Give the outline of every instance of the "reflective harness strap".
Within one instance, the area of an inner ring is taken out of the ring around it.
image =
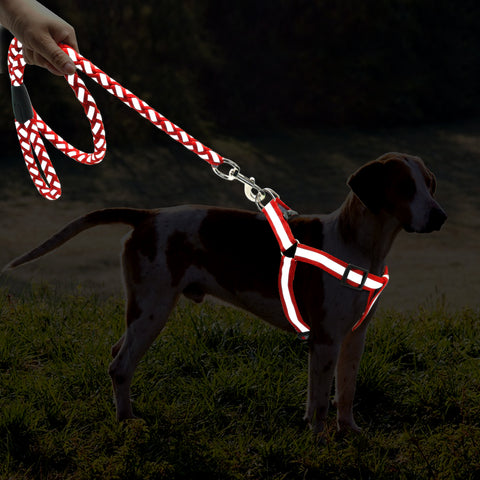
[[[365,269],[345,262],[323,251],[299,243],[294,237],[281,209],[290,210],[279,198],[274,198],[262,209],[276,237],[282,254],[279,275],[279,291],[284,313],[289,321],[298,333],[300,339],[307,339],[310,328],[304,321],[299,311],[294,292],[293,284],[297,262],[304,262],[320,268],[341,281],[342,285],[361,291],[368,291],[369,295],[365,309],[360,318],[354,325],[352,329],[354,331],[360,326],[371,310],[374,304],[386,286],[389,280],[388,268],[386,267],[382,277],[371,274]]]

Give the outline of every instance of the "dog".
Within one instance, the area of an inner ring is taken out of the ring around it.
[[[165,325],[173,308],[182,295],[195,302],[201,302],[205,296],[211,296],[252,313],[278,328],[293,332],[293,328],[283,314],[277,281],[280,258],[278,244],[263,214],[243,210],[198,206],[181,206],[151,210],[115,208],[94,211],[75,220],[38,247],[11,262],[6,268],[13,268],[49,253],[81,232],[98,225],[121,223],[130,225],[133,229],[125,238],[122,258],[123,276],[126,298],[126,332],[112,348],[113,360],[109,367],[115,398],[117,417],[120,421],[133,417],[130,395],[130,386],[137,364]],[[346,181],[351,190],[340,208],[328,215],[298,215],[288,221],[295,237],[305,244],[325,251],[346,262],[361,266],[375,275],[383,275],[386,257],[397,234],[403,229],[408,232],[429,233],[440,229],[448,216],[434,198],[437,179],[420,158],[400,153],[388,153],[360,168]],[[316,433],[322,432],[326,422],[333,379],[336,387],[334,403],[337,409],[337,426],[339,430],[360,430],[354,419],[353,408],[356,380],[368,324],[374,313],[375,305],[359,329],[351,331],[366,305],[368,293],[345,288],[339,280],[315,267],[303,263],[298,265],[294,285],[297,304],[303,319],[310,325],[308,394],[305,418]]]

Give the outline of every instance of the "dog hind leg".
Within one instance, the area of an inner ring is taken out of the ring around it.
[[[125,334],[117,344],[123,340],[117,354],[111,363],[109,369],[114,391],[117,414],[117,419],[122,420],[134,417],[130,397],[130,387],[136,366],[156,338],[164,327],[167,321],[171,311],[176,302],[176,298],[171,298],[168,302],[163,299],[161,303],[151,294],[150,301],[151,299],[150,308],[143,310],[137,318],[128,318],[127,312],[127,329]]]
[[[112,358],[115,358],[123,344],[125,336],[125,334],[123,334],[119,340],[112,346],[111,352]]]

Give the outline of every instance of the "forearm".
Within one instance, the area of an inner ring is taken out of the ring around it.
[[[9,30],[13,33],[18,23],[18,19],[23,17],[28,14],[28,8],[31,8],[33,4],[39,4],[34,0],[0,0],[0,23]]]
[[[22,37],[29,33],[28,29],[49,21],[62,22],[69,25],[54,13],[35,0],[0,0],[0,23],[9,30],[22,41]]]

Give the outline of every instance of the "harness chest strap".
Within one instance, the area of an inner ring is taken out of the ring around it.
[[[371,310],[374,304],[386,286],[389,280],[388,268],[386,267],[382,277],[371,274],[365,269],[345,262],[323,251],[301,244],[294,238],[291,230],[283,215],[281,209],[290,210],[278,197],[268,203],[262,210],[275,234],[282,253],[279,275],[279,291],[283,309],[287,318],[302,339],[307,339],[310,328],[303,320],[296,302],[293,287],[296,266],[298,261],[308,263],[321,269],[340,280],[343,285],[360,291],[368,291],[369,295],[365,309],[360,318],[351,329],[355,330],[360,326]]]

